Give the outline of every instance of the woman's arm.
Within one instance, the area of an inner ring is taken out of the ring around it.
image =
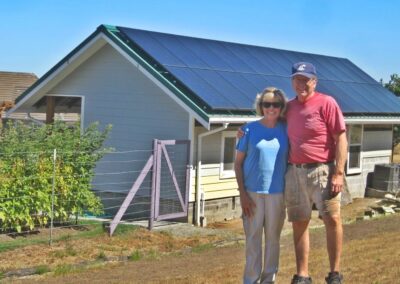
[[[234,165],[237,183],[238,185],[238,189],[240,193],[240,199],[242,210],[243,215],[248,217],[252,217],[253,215],[253,207],[255,207],[254,203],[249,196],[245,188],[243,174],[243,163],[246,155],[244,152],[236,151],[235,165]]]

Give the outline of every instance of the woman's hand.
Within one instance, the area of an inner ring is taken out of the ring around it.
[[[240,194],[240,201],[243,215],[249,218],[251,218],[254,214],[253,208],[257,207],[246,191],[241,191]]]

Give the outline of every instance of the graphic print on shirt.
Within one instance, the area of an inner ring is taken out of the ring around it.
[[[275,138],[268,141],[264,139],[259,142],[256,146],[259,151],[260,155],[259,162],[259,167],[264,174],[260,174],[259,179],[260,177],[265,188],[270,188],[271,183],[276,161],[277,156],[280,148],[279,140]]]
[[[288,147],[288,139],[286,131],[286,125],[280,122],[273,128],[267,128],[258,121],[254,121],[242,127],[245,134],[238,142],[236,149],[246,154],[243,164],[243,170],[244,184],[247,191],[255,192],[265,194],[282,193],[284,188],[284,176],[286,172]]]

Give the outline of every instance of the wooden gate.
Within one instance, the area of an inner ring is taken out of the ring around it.
[[[190,169],[190,140],[160,140],[154,139],[153,152],[147,161],[122,204],[114,218],[110,224],[110,235],[111,237],[127,209],[131,203],[148,173],[152,172],[151,198],[149,222],[149,229],[153,228],[154,221],[164,220],[188,216],[188,210],[189,187]]]

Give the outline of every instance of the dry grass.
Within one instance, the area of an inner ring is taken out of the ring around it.
[[[157,258],[164,254],[181,250],[188,247],[193,248],[199,247],[210,242],[215,242],[221,240],[221,237],[215,236],[195,236],[184,238],[175,237],[166,232],[151,232],[144,228],[129,226],[133,229],[128,229],[124,232],[110,238],[106,232],[83,238],[78,237],[74,237],[76,230],[70,228],[68,229],[58,230],[58,235],[64,235],[59,241],[53,242],[51,248],[47,243],[29,245],[6,251],[0,253],[0,271],[5,272],[22,268],[42,266],[46,266],[53,271],[62,266],[100,259],[125,256],[127,258]],[[32,236],[32,238],[42,238],[47,241],[48,235],[47,230],[42,230],[40,236]],[[7,242],[11,242],[15,240],[7,240]],[[4,242],[6,237],[2,236]]]
[[[76,240],[70,239],[61,242],[51,249],[44,245],[20,249],[0,254],[0,263],[4,267],[37,265],[42,263],[66,269],[67,274],[56,276],[47,274],[13,281],[13,283],[152,283],[240,283],[244,262],[243,243],[218,248],[208,244],[221,240],[224,234],[198,235],[187,237],[177,237],[170,233],[150,232],[144,229],[136,229],[112,238],[105,235],[87,239]],[[345,238],[342,261],[342,270],[345,275],[346,283],[378,284],[399,283],[400,269],[398,262],[400,258],[400,214],[371,220],[355,222],[345,225]],[[316,284],[324,283],[323,279],[328,270],[328,261],[325,246],[325,230],[319,226],[319,220],[314,219],[312,224],[317,227],[311,230],[311,239],[310,272]],[[68,269],[67,264],[90,258],[95,259],[102,255],[106,256],[115,255],[137,255],[137,261],[117,263],[72,273]],[[289,230],[282,238],[281,265],[277,283],[289,283],[295,268],[292,237]],[[367,205],[376,202],[371,199],[358,200],[343,209],[343,218],[352,219],[362,214]],[[230,229],[241,235],[240,221],[235,221],[214,224],[215,227]],[[197,248],[178,255],[174,252],[184,250],[188,247]]]
[[[241,283],[241,277],[244,261],[243,246],[232,246],[206,250],[200,253],[177,256],[172,255],[164,257],[158,260],[146,260],[113,265],[59,277],[45,277],[41,276],[12,283],[94,283],[228,283]],[[345,226],[345,240],[342,264],[342,270],[345,275],[346,283],[359,284],[388,284],[399,283],[400,269],[398,262],[400,258],[400,216],[396,215],[374,220],[357,222]],[[310,271],[316,284],[322,284],[328,268],[328,262],[324,242],[325,236],[322,228],[312,230],[311,237],[312,250],[310,257]],[[295,268],[291,236],[287,235],[282,238],[281,268],[276,284],[289,283]]]

